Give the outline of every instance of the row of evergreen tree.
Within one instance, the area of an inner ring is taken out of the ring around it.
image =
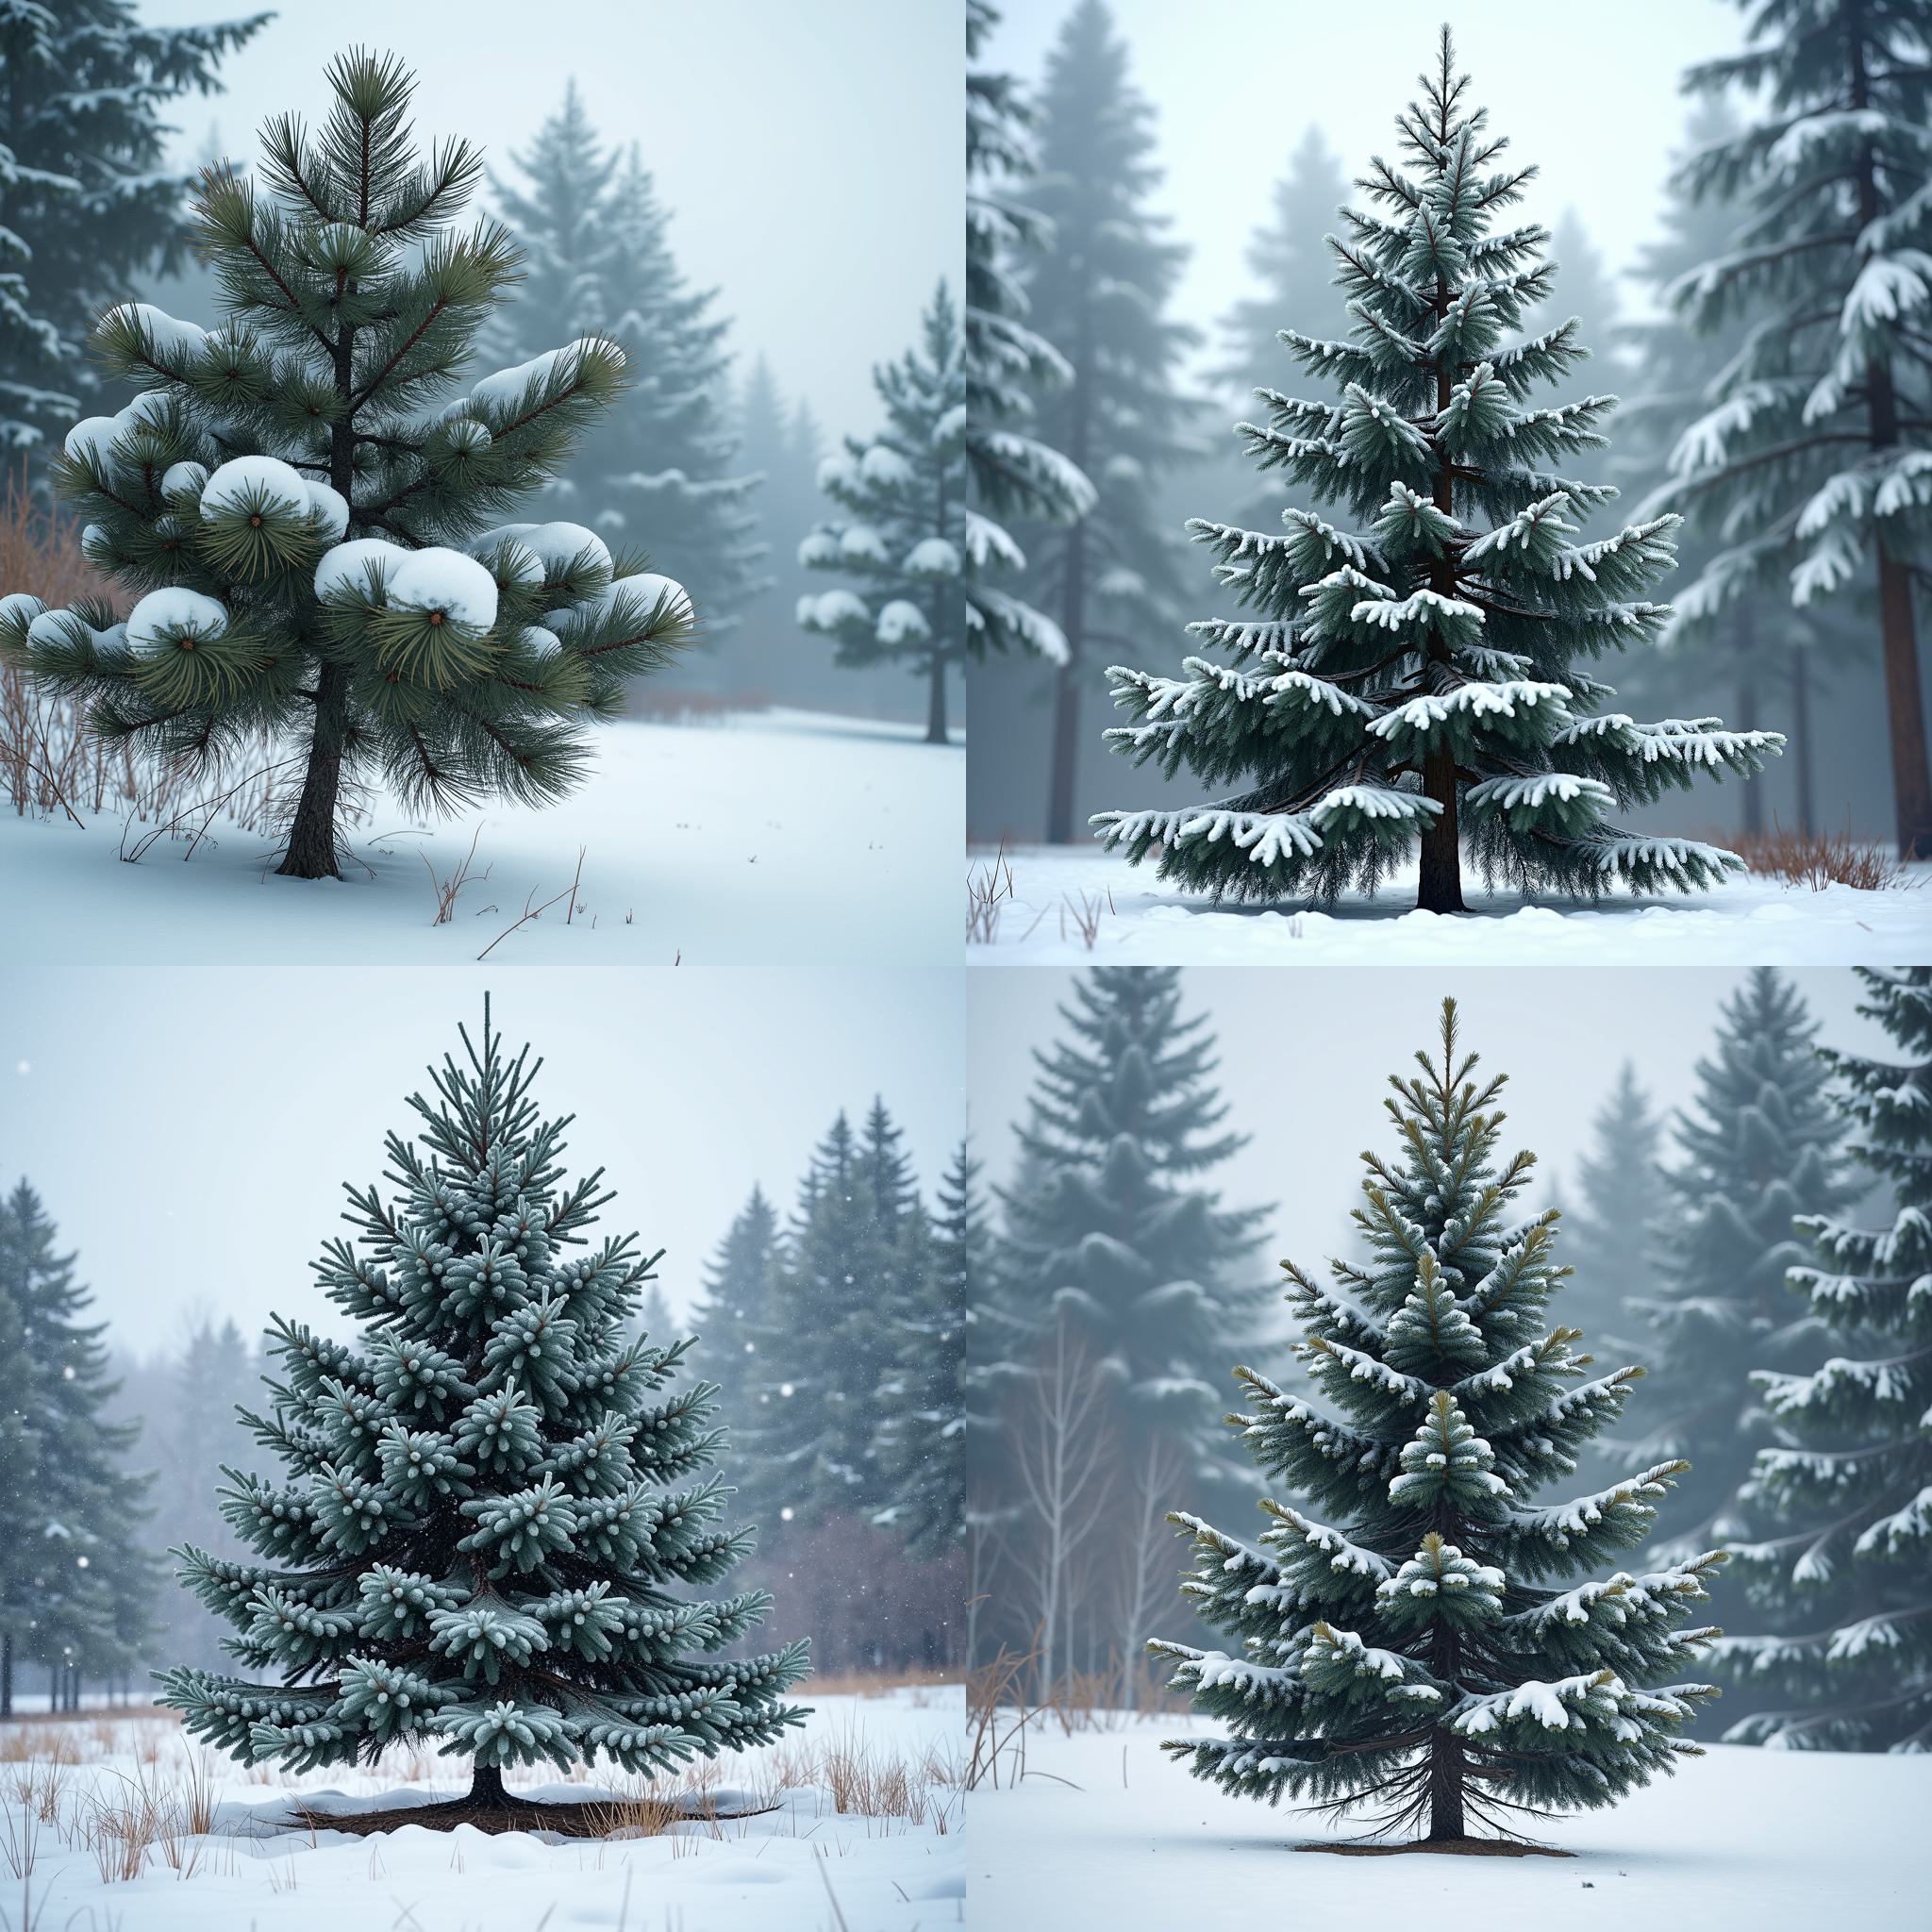
[[[1634,1466],[1690,1462],[1651,1555],[1662,1564],[1729,1547],[1715,1662],[1731,1739],[1799,1747],[1927,1749],[1932,1732],[1932,968],[1865,972],[1862,1012],[1884,1027],[1894,1051],[1882,1059],[1826,1049],[1798,990],[1769,968],[1754,972],[1724,1005],[1690,1103],[1665,1122],[1627,1066],[1604,1105],[1574,1180],[1565,1257],[1576,1270],[1552,1317],[1581,1331],[1602,1374],[1624,1362],[1651,1365],[1626,1423],[1575,1455],[1585,1479],[1609,1484]],[[1108,1675],[1132,1700],[1144,1640],[1174,1625],[1166,1512],[1247,1498],[1254,1479],[1220,1422],[1234,1362],[1256,1364],[1293,1391],[1311,1394],[1269,1323],[1256,1241],[1267,1210],[1224,1202],[1215,1174],[1245,1140],[1227,1125],[1206,1015],[1185,1013],[1179,970],[1099,969],[1076,980],[1058,1038],[1046,1049],[975,1279],[974,1341],[967,1371],[974,1654],[1036,1647],[1048,1687],[1075,1674]]]
[[[1690,717],[1723,708],[1739,731],[1774,725],[1789,737],[1790,824],[1820,829],[1818,699],[1855,685],[1858,743],[1887,731],[1900,849],[1932,837],[1916,627],[1928,444],[1923,288],[1912,264],[1927,206],[1924,140],[1932,5],[1843,0],[1800,10],[1741,0],[1749,49],[1685,75],[1694,105],[1668,190],[1661,232],[1629,276],[1650,300],[1623,299],[1574,210],[1556,227],[1553,279],[1524,303],[1524,339],[1579,317],[1572,340],[1599,358],[1592,387],[1622,395],[1609,447],[1566,449],[1564,476],[1690,519],[1670,596],[1679,608],[1668,651],[1633,651],[1618,684]],[[1187,249],[1157,209],[1159,128],[1106,0],[1075,0],[1031,92],[991,63],[996,9],[970,0],[968,159],[969,380],[975,395],[975,507],[1010,526],[983,558],[984,594],[1027,613],[982,641],[1028,648],[1057,666],[1047,683],[1024,666],[1005,666],[981,683],[991,738],[1039,736],[1022,713],[1050,707],[1044,836],[1061,842],[1080,835],[1080,770],[1105,663],[1169,649],[1186,620],[1234,614],[1226,575],[1218,592],[1187,559],[1186,512],[1235,528],[1278,533],[1283,496],[1261,489],[1226,425],[1279,396],[1295,366],[1279,335],[1344,343],[1363,325],[1329,246],[1352,184],[1316,125],[1294,144],[1247,256],[1256,292],[1229,303],[1211,349],[1172,313]],[[989,774],[976,824],[1026,779],[1010,760]],[[1770,793],[1763,780],[1740,788],[1744,830],[1762,829]]]

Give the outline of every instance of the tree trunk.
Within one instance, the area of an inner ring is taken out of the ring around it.
[[[1430,1751],[1428,1842],[1464,1839],[1467,1835],[1464,1807],[1464,1767],[1459,1741],[1445,1730],[1438,1729],[1431,1740]]]
[[[279,875],[308,879],[341,876],[337,858],[336,816],[348,711],[349,677],[347,668],[329,662],[321,667],[315,708],[315,719],[304,785],[292,823],[287,853],[277,871]]]
[[[473,1768],[473,1783],[466,1801],[477,1807],[493,1809],[508,1808],[510,1801],[504,1786],[500,1765],[476,1762]]]
[[[945,661],[936,653],[929,662],[928,715],[925,742],[944,745],[947,741],[947,714],[945,686]]]
[[[1921,682],[1910,580],[1906,565],[1884,551],[1881,539],[1879,564],[1880,616],[1899,852],[1902,858],[1932,857],[1932,774],[1928,770]]]
[[[1061,625],[1069,653],[1057,676],[1051,755],[1047,842],[1054,844],[1072,843],[1079,741],[1080,678],[1084,621],[1084,529],[1077,525],[1069,534]]]
[[[1738,710],[1738,728],[1744,731],[1756,728],[1757,703],[1754,668],[1748,657],[1748,645],[1741,645]],[[1741,788],[1741,829],[1746,838],[1757,838],[1764,832],[1764,809],[1758,781],[1747,779]]]
[[[9,1631],[0,1638],[0,1719],[11,1718],[13,1710],[13,1640]]]
[[[1792,750],[1796,795],[1795,808],[1796,828],[1801,837],[1809,837],[1816,825],[1812,784],[1812,742],[1809,708],[1808,655],[1803,646],[1793,645],[1791,657]]]
[[[1442,808],[1421,836],[1418,908],[1441,914],[1465,911],[1460,880],[1457,784],[1454,750],[1444,743],[1431,745],[1424,757],[1424,794]]]

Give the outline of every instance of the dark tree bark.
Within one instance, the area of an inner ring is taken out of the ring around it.
[[[928,714],[925,740],[927,743],[947,743],[947,713],[945,689],[945,664],[942,658],[935,655],[931,659],[929,668]]]

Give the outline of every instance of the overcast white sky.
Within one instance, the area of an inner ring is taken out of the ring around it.
[[[1684,67],[1740,46],[1742,16],[1730,0],[1623,0],[1619,7],[1550,7],[1545,0],[1376,0],[1372,7],[1316,4],[1310,0],[1108,0],[1131,53],[1131,77],[1158,109],[1158,158],[1167,175],[1154,200],[1193,250],[1174,312],[1208,329],[1252,285],[1242,258],[1251,232],[1269,216],[1272,191],[1310,120],[1321,126],[1351,179],[1377,154],[1395,155],[1394,117],[1407,102],[1445,17],[1494,131],[1511,138],[1513,157],[1542,168],[1520,214],[1552,225],[1573,205],[1611,266],[1628,265],[1657,225],[1671,149],[1680,142],[1687,104],[1676,90]],[[1037,80],[1072,0],[997,0],[1004,18],[988,62]]]
[[[271,1310],[341,1327],[308,1273],[324,1239],[341,1234],[341,1183],[377,1180],[385,1133],[415,1120],[406,1104],[466,1024],[476,1035],[486,983],[508,1045],[529,1040],[546,1062],[535,1091],[548,1114],[576,1113],[566,1158],[573,1174],[602,1165],[617,1193],[601,1224],[667,1250],[658,1274],[675,1311],[696,1295],[702,1267],[756,1181],[788,1212],[809,1153],[841,1107],[858,1116],[879,1091],[901,1124],[928,1195],[964,1124],[959,991],[954,976],[811,972],[504,967],[481,981],[436,969],[225,971],[107,969],[0,974],[0,1186],[31,1178],[122,1344],[139,1353],[175,1341],[192,1313],[231,1314],[252,1335]]]
[[[1232,1109],[1227,1125],[1253,1138],[1216,1177],[1230,1206],[1279,1204],[1261,1259],[1267,1273],[1283,1256],[1318,1268],[1331,1253],[1358,1194],[1361,1150],[1390,1148],[1386,1076],[1413,1071],[1413,1050],[1435,1047],[1442,996],[1457,997],[1463,1041],[1489,1073],[1507,1073],[1505,1152],[1526,1146],[1538,1153],[1540,1176],[1557,1173],[1567,1206],[1576,1207],[1576,1159],[1589,1145],[1591,1122],[1626,1057],[1658,1105],[1673,1108],[1693,1098],[1695,1061],[1707,1051],[1722,1004],[1744,975],[1724,970],[1529,969],[1471,971],[1381,969],[1368,971],[1194,969],[1183,973],[1184,1015],[1209,1011],[1222,1054],[1218,1082]],[[969,1105],[975,1146],[995,1180],[1010,1174],[1014,1147],[1008,1124],[1023,1116],[1035,1071],[1030,1052],[1064,1032],[1055,1009],[1069,999],[1072,972],[1036,969],[968,973]],[[1855,1012],[1860,984],[1849,970],[1792,971],[1827,1042],[1886,1054],[1886,1035]]]
[[[958,6],[899,0],[306,0],[291,5],[224,69],[226,93],[177,105],[182,158],[198,157],[213,120],[225,153],[254,159],[258,126],[269,112],[295,109],[313,121],[327,106],[323,73],[331,56],[357,43],[394,49],[416,70],[418,127],[425,138],[460,134],[482,145],[493,169],[524,147],[575,77],[591,118],[608,141],[637,143],[673,216],[672,246],[696,287],[717,286],[743,365],[762,348],[788,395],[807,394],[830,435],[876,421],[869,367],[902,353],[941,272],[958,288],[962,267],[961,20]],[[249,0],[137,0],[143,19],[172,25],[249,14]]]

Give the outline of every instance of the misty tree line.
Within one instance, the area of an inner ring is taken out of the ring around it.
[[[913,506],[924,528],[886,560],[897,568],[926,535],[952,546],[950,562],[930,547],[912,576],[915,623],[886,595],[858,622],[844,600],[819,621],[826,591],[823,570],[799,561],[799,547],[840,508],[820,484],[841,468],[804,396],[786,396],[762,355],[739,371],[717,291],[693,289],[676,259],[672,218],[638,144],[607,142],[591,122],[574,84],[530,142],[491,174],[490,202],[525,253],[525,281],[482,349],[491,367],[518,363],[564,339],[607,335],[624,346],[636,379],[566,472],[544,488],[546,514],[569,522],[580,497],[604,540],[641,547],[691,592],[707,647],[688,659],[684,686],[738,701],[766,699],[911,715],[908,668],[930,685],[961,655],[958,586],[964,499]],[[206,27],[147,28],[124,0],[74,12],[23,9],[0,22],[0,58],[9,71],[86,71],[92,83],[84,103],[63,90],[31,90],[9,117],[10,186],[0,231],[0,445],[36,479],[73,420],[121,402],[86,346],[98,313],[145,278],[144,298],[191,317],[211,306],[211,270],[191,258],[186,206],[192,175],[164,168],[172,105],[220,89],[223,59],[272,25],[273,15]],[[895,364],[874,373],[888,424],[869,444],[927,460],[892,425]],[[874,570],[862,541],[842,561]],[[868,525],[895,533],[882,505]],[[197,168],[225,161],[211,141]],[[933,350],[929,326],[910,357]]]
[[[857,1127],[841,1113],[812,1153],[787,1216],[756,1189],[706,1265],[697,1307],[679,1323],[654,1284],[640,1321],[654,1342],[694,1332],[701,1338],[684,1374],[716,1382],[728,1440],[721,1467],[739,1493],[736,1514],[760,1525],[759,1548],[745,1573],[774,1591],[784,1639],[808,1635],[821,1671],[946,1668],[961,1656],[964,1308],[967,1249],[980,1238],[976,1168],[960,1146],[927,1200],[891,1113],[878,1102]],[[176,1351],[118,1357],[47,1208],[25,1181],[0,1206],[0,1486],[9,1531],[0,1545],[0,1716],[12,1712],[15,1689],[77,1708],[84,1690],[146,1697],[145,1670],[158,1663],[222,1667],[219,1628],[189,1593],[173,1586],[168,1551],[191,1544],[220,1557],[245,1555],[228,1516],[239,1504],[224,1470],[246,1462],[250,1416],[267,1413],[266,1357],[232,1321],[197,1321]]]
[[[1560,1193],[1574,1274],[1552,1318],[1581,1332],[1601,1374],[1632,1361],[1647,1369],[1619,1439],[1593,1447],[1581,1474],[1605,1488],[1638,1467],[1686,1457],[1691,1466],[1641,1568],[1726,1548],[1714,1616],[1727,1632],[1714,1658],[1727,1739],[1804,1748],[1924,1750],[1932,1732],[1932,968],[1860,972],[1863,1011],[1890,1042],[1877,1058],[1824,1048],[1803,996],[1773,969],[1754,970],[1724,1003],[1686,1108],[1664,1119],[1627,1064],[1595,1113],[1589,1148]],[[1188,1635],[1175,1583],[1185,1558],[1165,1516],[1180,1509],[1253,1523],[1254,1473],[1224,1419],[1240,1362],[1310,1400],[1313,1387],[1283,1339],[1257,1239],[1270,1209],[1224,1200],[1218,1174],[1247,1139],[1228,1120],[1208,1014],[1189,1011],[1179,969],[1097,969],[1077,979],[1039,1073],[977,1259],[967,1388],[972,1656],[1026,1655],[1042,1696],[1086,1681],[1102,1699],[1131,1705],[1159,1691],[1141,1660],[1147,1639]]]
[[[1750,49],[1681,76],[1692,101],[1667,189],[1660,230],[1620,290],[1574,208],[1555,227],[1556,292],[1524,324],[1530,333],[1579,317],[1593,389],[1620,396],[1606,450],[1571,467],[1650,515],[1674,509],[1688,519],[1669,595],[1680,612],[1667,645],[1619,666],[1624,699],[1788,735],[1782,775],[1740,788],[1745,834],[1765,830],[1772,797],[1787,830],[1836,830],[1843,808],[1818,795],[1821,705],[1846,708],[1860,748],[1885,742],[1901,851],[1932,836],[1915,607],[1928,578],[1922,540],[1932,440],[1932,286],[1889,258],[1925,208],[1927,68],[1914,48],[1932,40],[1932,6],[1761,9],[1745,0]],[[1044,798],[1024,800],[1053,843],[1085,836],[1076,800],[1098,761],[1105,666],[1169,647],[1190,621],[1238,614],[1227,590],[1190,556],[1190,515],[1274,531],[1285,498],[1261,488],[1230,426],[1299,374],[1277,332],[1344,341],[1354,327],[1326,242],[1353,192],[1347,172],[1314,121],[1291,136],[1277,182],[1229,182],[1224,193],[1261,204],[1246,259],[1257,292],[1227,303],[1210,341],[1172,312],[1189,248],[1159,211],[1161,125],[1106,0],[1075,0],[1031,90],[997,66],[995,7],[969,0],[969,285],[983,291],[984,349],[972,371],[1002,448],[974,469],[975,508],[1002,525],[981,575],[1029,621],[978,629],[974,644],[1007,654],[974,689],[987,736],[1043,741]],[[1036,774],[990,765],[981,819]],[[1821,109],[1798,141],[1778,141],[1793,108]],[[1038,836],[1029,824],[986,823],[977,835]]]

